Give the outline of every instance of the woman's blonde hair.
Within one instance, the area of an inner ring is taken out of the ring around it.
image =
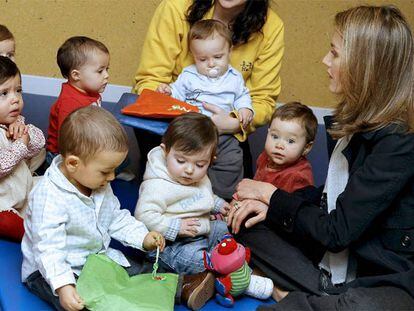
[[[336,29],[343,39],[343,48],[340,66],[340,83],[342,88],[341,101],[334,114],[335,122],[329,133],[336,138],[355,133],[380,129],[392,123],[400,124],[409,132],[413,131],[414,98],[413,94],[414,82],[414,47],[412,33],[408,24],[400,11],[394,6],[361,6],[338,13],[335,18]]]

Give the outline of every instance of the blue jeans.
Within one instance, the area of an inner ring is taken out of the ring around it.
[[[215,246],[219,243],[225,234],[229,232],[227,225],[224,221],[218,220],[210,221],[210,232],[208,236],[200,236],[193,238],[179,238],[170,245],[166,246],[163,252],[159,254],[160,265],[167,269],[179,274],[195,274],[204,271],[205,269],[203,261],[203,251],[211,252]],[[155,260],[156,252],[152,251],[147,255],[151,260]]]

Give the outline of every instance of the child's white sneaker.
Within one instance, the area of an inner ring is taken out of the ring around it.
[[[255,275],[251,275],[251,278],[250,283],[248,287],[244,293],[245,294],[258,299],[267,299],[271,297],[273,290],[273,284],[272,280],[266,277],[259,276]]]

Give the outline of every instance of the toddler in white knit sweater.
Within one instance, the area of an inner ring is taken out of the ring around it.
[[[173,120],[170,124],[162,140],[161,145],[151,150],[148,155],[148,160],[135,213],[135,217],[146,225],[149,230],[155,230],[163,234],[167,242],[166,248],[160,255],[161,264],[166,268],[177,273],[192,274],[206,270],[203,263],[203,250],[210,252],[228,230],[226,223],[220,220],[211,220],[210,215],[220,213],[227,216],[230,206],[226,201],[213,194],[211,184],[207,174],[208,169],[214,158],[217,146],[218,136],[217,130],[210,118],[198,113],[187,113]],[[155,253],[149,253],[150,258],[154,257]]]

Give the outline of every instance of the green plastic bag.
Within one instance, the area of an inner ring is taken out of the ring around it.
[[[122,267],[105,255],[99,254],[88,256],[87,260],[82,270],[76,285],[77,291],[84,301],[87,308],[94,311],[102,310],[139,311],[159,311],[173,310],[174,306],[174,301],[178,279],[178,275],[169,273],[161,274],[156,275],[163,277],[163,280],[154,280],[151,274],[143,274],[130,277],[123,267]]]

